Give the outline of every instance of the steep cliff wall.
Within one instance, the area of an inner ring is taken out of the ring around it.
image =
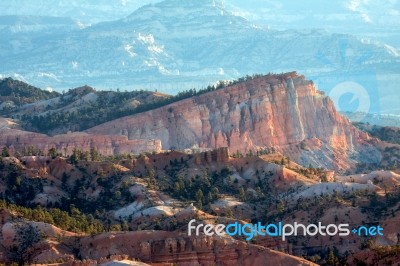
[[[136,231],[138,232],[114,233],[107,233],[88,238],[81,239],[81,246],[80,255],[84,258],[98,259],[112,255],[126,254],[133,258],[138,258],[142,261],[149,263],[164,263],[169,262],[178,265],[263,265],[267,260],[270,264],[279,265],[316,265],[309,261],[286,254],[243,242],[234,240],[228,237],[208,237],[203,235],[198,237],[188,237],[185,233],[158,231]]]
[[[83,133],[74,133],[59,135],[52,137],[47,136],[47,135],[6,128],[0,130],[0,147],[8,146],[11,152],[11,153],[23,151],[25,147],[31,146],[42,151],[46,154],[49,149],[53,147],[63,154],[71,155],[74,148],[84,151],[89,151],[93,146],[103,155],[113,155],[125,153],[131,153],[138,154],[144,151],[161,151],[161,144],[159,140],[141,139],[134,139],[130,140],[125,136],[115,136],[99,135]]]
[[[233,85],[219,90],[177,102],[167,106],[139,114],[118,119],[95,127],[86,131],[95,134],[125,135],[132,139],[160,139],[163,149],[179,149],[188,148],[194,145],[205,148],[229,147],[231,152],[255,150],[273,147],[301,163],[337,169],[347,169],[356,160],[360,159],[360,151],[368,148],[369,153],[374,154],[368,159],[375,160],[380,155],[365,142],[369,139],[368,135],[352,126],[349,121],[336,111],[332,101],[322,93],[318,91],[312,81],[305,80],[303,76],[292,73],[278,75],[269,75]],[[307,149],[303,149],[306,143]]]

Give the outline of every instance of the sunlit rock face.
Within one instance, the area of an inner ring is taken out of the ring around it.
[[[134,140],[130,140],[125,136],[117,136],[95,135],[77,132],[68,134],[58,135],[52,137],[42,134],[36,133],[13,129],[2,129],[0,132],[0,147],[5,147],[6,145],[14,156],[17,152],[23,154],[25,150],[31,147],[36,151],[42,151],[45,155],[50,148],[55,148],[57,152],[66,155],[71,155],[74,149],[78,149],[84,152],[88,151],[92,148],[94,148],[101,154],[107,156],[121,154],[140,154],[141,152],[152,151],[161,151],[161,144],[159,140],[142,139]]]
[[[125,135],[132,139],[159,139],[163,149],[183,149],[193,147],[209,148],[228,147],[231,153],[238,151],[242,153],[255,152],[262,149],[273,148],[306,165],[323,166],[333,169],[347,169],[357,160],[363,160],[362,151],[368,150],[368,160],[374,161],[379,159],[379,153],[367,143],[369,139],[368,135],[352,126],[350,122],[336,111],[332,101],[321,92],[317,90],[314,83],[295,73],[289,73],[280,75],[268,75],[232,85],[225,88],[180,101],[154,110],[108,122],[88,130],[88,133],[97,134]]]

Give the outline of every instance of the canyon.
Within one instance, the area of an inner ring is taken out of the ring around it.
[[[40,241],[32,245],[30,261],[39,264],[60,263],[57,265],[102,265],[114,261],[139,261],[149,265],[262,265],[266,261],[279,265],[316,265],[305,259],[323,262],[331,250],[355,264],[362,257],[373,258],[380,255],[378,248],[388,251],[389,257],[375,260],[381,263],[396,260],[396,245],[399,241],[398,222],[400,189],[400,171],[377,171],[367,175],[336,176],[327,171],[303,167],[277,153],[272,153],[235,158],[229,155],[227,147],[214,150],[191,154],[175,151],[141,155],[123,159],[109,159],[100,161],[82,160],[72,163],[66,158],[45,156],[3,157],[0,161],[0,175],[7,177],[0,180],[0,193],[8,202],[0,200],[0,262],[9,262],[13,257],[13,245],[29,240],[18,232],[18,226],[30,226],[41,235]],[[384,236],[368,237],[368,246],[364,248],[365,238],[356,236],[292,237],[284,242],[278,237],[256,237],[250,242],[239,236],[187,236],[187,223],[193,219],[206,224],[231,223],[235,221],[244,224],[256,221],[281,221],[292,224],[294,220],[309,223],[318,220],[324,223],[347,223],[354,227],[360,224],[374,224],[378,219],[384,230]],[[200,188],[206,196],[201,206],[196,198]],[[38,206],[34,207],[19,207],[10,202],[18,202],[24,206]],[[67,209],[69,214],[61,212],[55,208]],[[328,180],[321,183],[323,175],[329,176]],[[181,181],[185,186],[178,188]],[[244,196],[239,193],[243,188]]]
[[[41,264],[56,263],[63,265],[108,265],[114,263],[134,263],[138,265],[259,265],[266,261],[279,265],[311,265],[315,262],[324,264],[330,259],[356,263],[362,259],[383,264],[395,260],[399,241],[398,220],[400,192],[399,145],[393,142],[395,131],[383,142],[356,127],[336,110],[333,102],[310,81],[295,72],[282,74],[257,75],[180,97],[148,92],[134,92],[102,109],[110,112],[110,106],[135,103],[143,111],[118,118],[85,130],[51,135],[28,131],[22,119],[33,110],[51,119],[68,112],[78,118],[88,112],[73,113],[81,107],[96,110],[101,98],[103,103],[122,95],[117,92],[106,92],[102,95],[90,87],[81,87],[57,97],[16,105],[8,118],[0,118],[0,219],[0,262],[16,261],[18,247],[30,243],[33,248],[25,252],[24,260]],[[280,221],[291,223],[295,220],[310,224],[318,220],[327,223],[346,223],[353,227],[363,224],[381,224],[385,235],[367,239],[356,237],[292,237],[287,242],[271,237],[258,237],[249,242],[242,237],[191,237],[187,235],[187,224],[191,219],[210,224],[237,222],[244,224],[256,221]],[[37,242],[33,243],[24,235],[35,231]],[[379,257],[383,249],[389,255],[384,258]],[[90,156],[93,148],[99,155]]]
[[[393,40],[397,39],[395,4],[361,3],[346,0],[341,3],[260,3],[242,1],[250,10],[234,7],[240,1],[198,0],[125,0],[111,8],[109,1],[56,1],[35,1],[35,8],[25,0],[1,3],[0,20],[0,218],[0,265],[106,266],[127,265],[146,266],[317,265],[400,265],[400,174],[399,81],[400,51]],[[205,230],[218,225],[237,226],[253,231],[229,230],[212,235]],[[332,21],[320,28],[300,26],[313,24],[317,21]],[[344,235],[334,228],[342,226],[349,229]],[[289,225],[298,228],[288,234]],[[260,5],[267,5],[261,10],[253,11]],[[318,226],[322,231],[310,232]],[[377,18],[386,12],[387,18]]]

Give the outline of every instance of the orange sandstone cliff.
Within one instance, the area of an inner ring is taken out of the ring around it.
[[[114,136],[94,134],[89,134],[82,132],[77,132],[66,134],[58,135],[51,137],[44,134],[30,132],[9,128],[0,128],[0,147],[8,146],[11,152],[11,153],[22,152],[25,147],[31,146],[46,153],[49,149],[53,147],[63,154],[70,155],[75,148],[84,151],[88,151],[93,147],[97,149],[101,155],[113,155],[125,153],[129,153],[138,154],[145,151],[161,151],[161,144],[159,140],[145,139],[129,139],[125,136]]]
[[[369,136],[356,128],[344,117],[337,112],[332,101],[315,87],[312,81],[307,80],[303,77],[293,72],[279,75],[268,75],[242,82],[211,92],[180,101],[157,109],[111,121],[88,130],[87,133],[126,136],[130,139],[159,139],[163,149],[181,149],[193,147],[208,148],[228,147],[232,153],[238,151],[244,153],[272,147],[304,165],[320,166],[335,169],[347,169],[357,162],[377,162],[380,157],[379,151],[369,144]]]

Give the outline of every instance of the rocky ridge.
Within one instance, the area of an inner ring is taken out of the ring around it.
[[[345,169],[351,167],[356,161],[367,161],[372,162],[379,161],[380,152],[367,142],[372,140],[367,134],[352,126],[350,122],[336,111],[332,101],[316,88],[313,82],[306,79],[302,76],[293,72],[280,75],[268,75],[235,84],[219,90],[187,99],[147,112],[114,120],[87,130],[87,133],[126,136],[130,139],[160,139],[163,149],[182,149],[194,147],[211,148],[228,147],[232,153],[237,152],[246,153],[271,148],[275,149],[305,165],[321,166],[332,169]]]
[[[90,151],[91,148],[95,148],[101,154],[106,156],[126,153],[139,154],[145,151],[161,151],[161,144],[159,140],[142,139],[130,140],[125,136],[111,136],[94,134],[90,134],[79,132],[57,135],[53,137],[38,133],[23,131],[18,129],[10,128],[10,121],[6,119],[0,119],[0,147],[8,147],[12,154],[21,153],[28,147],[32,147],[36,150],[40,150],[45,153],[51,148],[56,148],[57,151],[66,155],[71,155],[74,149],[78,149],[84,151]]]

